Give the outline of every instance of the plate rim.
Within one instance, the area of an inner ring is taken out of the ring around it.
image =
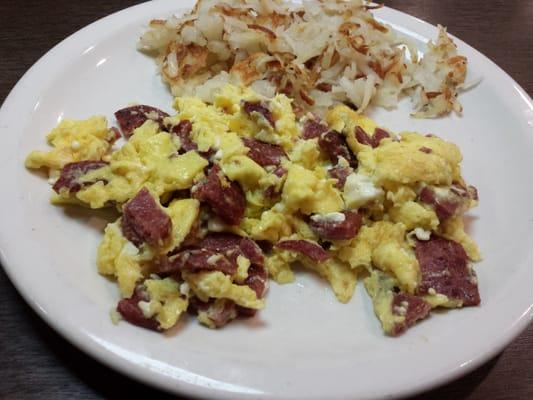
[[[184,394],[188,396],[199,397],[216,395],[225,398],[248,398],[249,394],[243,393],[229,392],[219,388],[208,388],[180,380],[178,385],[172,388],[168,385],[164,385],[161,380],[153,379],[161,374],[150,370],[148,375],[145,369],[110,351],[82,332],[78,331],[73,327],[59,319],[55,319],[21,286],[21,282],[17,279],[14,268],[10,269],[2,247],[0,245],[0,263],[6,275],[17,291],[38,316],[66,340],[91,357],[97,360],[106,366],[124,375],[148,385],[168,392]],[[466,363],[433,380],[429,380],[399,391],[393,395],[399,398],[414,395],[441,386],[470,372],[498,354],[529,326],[533,320],[533,301],[510,328],[507,332],[507,336],[498,338],[497,344],[487,351],[470,360]],[[74,41],[76,37],[100,25],[104,22],[115,18],[120,14],[143,8],[147,9],[151,6],[148,2],[125,8],[97,20],[87,25],[68,36],[50,49],[35,62],[22,76],[12,88],[0,107],[0,121],[20,89],[49,57]],[[449,34],[457,44],[467,47],[485,62],[492,64],[500,74],[510,80],[515,88],[525,101],[531,105],[533,101],[527,92],[501,67],[474,47],[453,35]],[[436,30],[435,26],[421,19],[390,7],[383,7],[403,17],[414,20],[426,29]],[[269,397],[269,393],[259,393],[257,397]],[[165,0],[157,0],[152,3],[170,3]],[[374,397],[379,397],[377,392]]]

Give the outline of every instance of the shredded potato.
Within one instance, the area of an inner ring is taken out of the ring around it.
[[[259,93],[269,97],[281,92],[294,99],[292,104],[297,113],[312,111],[322,116],[331,105],[346,102],[361,112],[370,105],[394,109],[402,95],[410,95],[414,104],[413,116],[424,118],[434,117],[454,111],[461,112],[462,108],[457,99],[458,90],[465,81],[467,59],[458,54],[456,46],[441,26],[437,40],[428,44],[420,60],[415,46],[391,28],[375,19],[369,10],[375,8],[362,0],[336,1],[311,0],[298,5],[278,0],[199,0],[191,12],[181,17],[173,16],[166,20],[153,20],[139,41],[138,48],[155,56],[163,78],[169,85],[174,96],[198,96],[204,101],[213,102],[213,92],[228,83],[250,86]]]

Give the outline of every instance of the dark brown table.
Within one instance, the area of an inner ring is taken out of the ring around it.
[[[25,303],[0,269],[0,399],[64,399],[81,398],[85,399],[116,398],[172,398],[167,395],[128,379],[98,363],[72,346],[45,324]],[[529,94],[533,95],[533,0],[388,0],[386,4],[432,23],[446,25],[451,33],[461,38],[491,58],[519,82]],[[4,99],[15,83],[36,60],[62,39],[86,25],[104,16],[139,2],[132,0],[105,0],[83,1],[61,0],[3,0],[0,4],[0,101]],[[533,399],[533,324],[502,353],[475,371],[459,380],[418,397],[436,399]]]

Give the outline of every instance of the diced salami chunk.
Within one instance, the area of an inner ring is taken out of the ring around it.
[[[219,328],[225,325],[238,316],[237,305],[232,300],[226,299],[211,299],[207,302],[204,302],[195,297],[192,297],[189,302],[189,306],[188,310],[192,315],[202,314],[208,318],[213,324],[215,328]]]
[[[369,136],[365,130],[359,126],[356,127],[355,136],[357,141],[362,144],[370,146],[374,148],[378,147],[382,139],[391,137],[388,132],[380,128],[376,128],[373,136]]]
[[[59,193],[61,189],[66,189],[68,192],[73,193],[78,192],[83,187],[95,182],[81,182],[78,180],[89,172],[89,171],[99,169],[109,164],[102,161],[92,161],[88,160],[86,161],[75,162],[66,164],[61,171],[60,176],[53,186],[53,190]]]
[[[418,294],[424,295],[436,293],[445,295],[452,300],[460,300],[464,306],[480,304],[480,298],[477,283],[477,279],[473,270],[469,268],[467,255],[463,247],[457,242],[433,235],[428,241],[418,241],[415,250],[420,267],[421,277],[421,281],[418,288]]]
[[[303,129],[302,137],[307,140],[307,139],[311,139],[319,137],[328,130],[327,126],[324,125],[315,120],[311,119],[308,119],[305,123]]]
[[[245,257],[248,258],[253,265],[260,265],[258,266],[264,265],[264,256],[261,248],[252,240],[248,238],[242,238],[239,245],[240,249]]]
[[[237,316],[240,318],[250,318],[254,317],[257,313],[257,310],[255,309],[245,307],[238,305],[236,305]]]
[[[215,164],[208,173],[207,180],[199,185],[193,192],[193,196],[199,200],[206,203],[211,207],[212,211],[228,224],[235,225],[239,224],[244,214],[246,204],[246,200],[243,192],[240,186],[235,182],[230,181],[223,174],[219,166]]]
[[[316,262],[322,262],[330,257],[329,253],[325,250],[317,243],[306,240],[284,240],[277,243],[277,247],[284,250],[295,251],[300,253],[308,257],[312,260]]]
[[[353,171],[350,167],[337,166],[332,168],[328,171],[328,173],[332,178],[337,179],[337,182],[335,186],[340,190],[342,190],[343,189],[347,178],[349,174]]]
[[[170,218],[161,208],[146,188],[142,188],[123,208],[122,231],[125,237],[137,246],[145,242],[154,246],[162,244],[170,234],[172,227],[172,223]]]
[[[353,153],[349,149],[344,136],[340,133],[335,131],[330,131],[326,133],[321,135],[318,142],[320,147],[324,153],[328,156],[332,163],[336,164],[341,156],[354,168],[358,167],[357,166],[357,159]]]
[[[311,228],[320,238],[328,240],[347,240],[356,236],[362,225],[362,216],[358,213],[354,211],[344,211],[344,212],[329,216],[316,215],[312,216],[309,225]]]
[[[260,115],[275,129],[275,122],[272,113],[269,109],[267,105],[266,105],[261,102],[253,102],[243,101],[243,108],[244,112],[251,116],[256,113]]]
[[[235,260],[231,260],[225,255],[217,251],[206,249],[194,249],[190,250],[184,250],[169,258],[168,261],[158,266],[158,273],[166,274],[170,274],[182,271],[189,271],[193,272],[202,271],[219,271],[228,274],[234,274],[237,270],[237,265]]]
[[[265,267],[261,265],[257,264],[252,264],[248,270],[248,276],[245,280],[245,284],[255,291],[257,298],[261,298],[265,295],[268,288],[268,273]]]
[[[274,166],[279,166],[282,158],[286,156],[286,154],[281,146],[265,143],[254,139],[248,138],[243,138],[244,145],[250,149],[247,156],[257,163],[263,167],[271,165]]]
[[[179,137],[181,144],[180,153],[184,153],[193,150],[197,150],[197,145],[192,140],[190,136],[192,129],[192,123],[188,120],[182,120],[176,125],[171,128],[172,133]]]
[[[169,115],[161,110],[157,109],[157,108],[145,105],[136,105],[121,109],[115,112],[115,116],[124,136],[128,138],[132,135],[134,130],[142,125],[149,119],[159,123],[160,127],[163,128],[163,119],[169,116]]]
[[[430,304],[425,301],[420,297],[404,293],[396,293],[393,295],[392,308],[392,313],[395,315],[405,316],[405,320],[400,323],[396,323],[391,333],[392,337],[400,334],[420,320],[426,318],[429,314],[431,310]]]
[[[280,178],[284,176],[287,172],[287,170],[281,166],[279,166],[273,171],[274,175],[275,175]]]
[[[432,206],[440,221],[443,221],[457,214],[461,210],[467,208],[467,203],[469,200],[469,195],[466,189],[462,189],[458,187],[454,188],[453,186],[449,189],[443,189],[441,188],[437,189],[426,186],[419,192],[419,201]]]
[[[219,233],[210,233],[200,242],[199,247],[221,252],[224,252],[238,247],[242,238],[241,236],[232,233],[223,232]]]
[[[372,140],[373,138],[373,147],[378,147],[382,139],[390,138],[390,134],[386,131],[383,129],[379,128],[375,128],[374,134]]]
[[[117,306],[117,310],[125,320],[132,324],[153,330],[160,330],[159,323],[153,318],[146,318],[141,310],[138,305],[140,301],[144,301],[148,300],[137,288],[131,298],[127,298],[120,300]]]
[[[209,233],[198,245],[198,247],[207,249],[223,253],[229,257],[233,257],[232,251],[237,252],[235,258],[240,254],[245,257],[253,264],[262,266],[264,263],[264,257],[261,249],[253,240],[230,233]]]

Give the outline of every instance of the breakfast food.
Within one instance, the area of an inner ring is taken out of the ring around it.
[[[467,59],[458,53],[455,45],[442,26],[435,41],[428,43],[421,58],[415,45],[391,27],[375,19],[371,12],[376,6],[361,0],[305,1],[299,5],[280,0],[199,0],[191,12],[179,17],[173,16],[165,20],[152,20],[139,42],[139,48],[155,57],[163,78],[169,85],[174,96],[196,96],[211,103],[213,90],[229,83],[247,86],[268,97],[281,92],[294,99],[293,106],[298,115],[311,111],[323,116],[331,105],[347,103],[361,112],[370,105],[394,108],[402,96],[409,95],[413,101],[413,116],[424,118],[436,117],[454,111],[461,112],[462,108],[457,97],[466,77]]]
[[[104,117],[93,117],[84,121],[64,120],[47,136],[53,150],[31,152],[26,159],[27,168],[46,168],[53,182],[53,204],[81,204],[91,208],[116,207],[121,217],[107,226],[97,254],[98,272],[116,279],[122,296],[116,311],[131,323],[157,330],[171,329],[186,310],[196,315],[200,322],[212,328],[221,327],[233,319],[250,317],[264,307],[269,280],[287,284],[296,278],[291,266],[296,262],[327,280],[339,302],[349,302],[359,278],[363,280],[385,333],[396,336],[437,307],[453,308],[480,304],[475,273],[470,263],[480,258],[476,245],[463,229],[462,215],[477,203],[477,191],[463,181],[460,170],[461,154],[456,146],[437,137],[409,132],[396,135],[346,106],[335,106],[321,119],[311,114],[297,119],[287,96],[280,94],[268,99],[245,87],[226,85],[214,94],[212,104],[195,97],[176,97],[174,116],[145,105],[131,106],[114,113],[126,142],[115,150],[118,129],[108,127]]]

